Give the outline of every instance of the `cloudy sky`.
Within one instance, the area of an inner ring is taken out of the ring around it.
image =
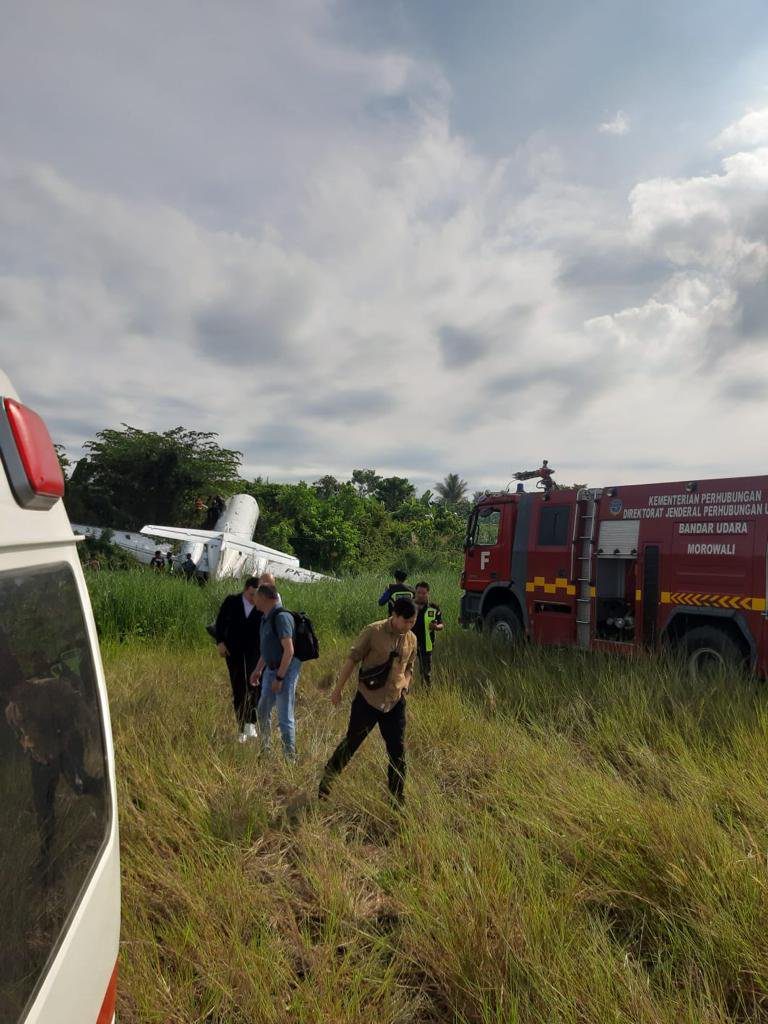
[[[0,365],[74,456],[97,429],[126,422],[150,430],[181,425],[220,432],[222,443],[245,451],[245,472],[282,480],[348,474],[358,465],[409,476],[424,486],[455,470],[477,487],[505,485],[515,470],[549,459],[562,482],[614,483],[765,471],[763,436],[768,425],[768,23],[759,0],[524,0],[161,0],[0,0]]]

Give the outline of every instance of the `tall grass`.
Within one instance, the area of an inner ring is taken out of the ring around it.
[[[102,640],[123,642],[144,639],[175,646],[203,646],[211,642],[203,627],[214,619],[220,603],[227,594],[236,591],[240,585],[237,581],[221,581],[200,586],[177,575],[156,574],[137,568],[122,572],[99,571],[86,574],[95,615]],[[390,581],[384,577],[368,575],[308,584],[280,580],[277,584],[286,607],[307,612],[319,632],[327,634],[353,633],[381,615],[376,599]],[[429,577],[434,595],[451,621],[456,621],[458,614],[458,591],[456,574],[443,571]]]
[[[125,886],[120,1020],[125,1024],[243,1024],[256,1021],[343,1024],[535,1024],[605,1022],[652,1024],[743,1024],[768,1020],[768,706],[762,686],[736,678],[698,692],[670,667],[654,660],[625,661],[529,648],[500,656],[477,637],[450,629],[435,658],[435,684],[427,693],[416,684],[409,700],[409,771],[407,808],[400,817],[387,802],[382,741],[372,733],[323,806],[312,800],[321,767],[345,727],[347,705],[335,710],[318,684],[342,657],[350,629],[369,618],[377,580],[332,591],[283,595],[321,621],[322,661],[305,667],[298,703],[299,763],[293,766],[237,743],[223,666],[211,648],[111,642],[104,647],[118,755]],[[215,595],[194,592],[196,614]]]

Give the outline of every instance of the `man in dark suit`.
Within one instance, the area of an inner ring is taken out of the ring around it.
[[[260,582],[255,576],[246,580],[243,592],[225,597],[215,623],[215,638],[219,654],[226,659],[231,682],[234,708],[239,727],[239,742],[244,743],[250,738],[256,738],[256,711],[259,695],[258,690],[248,686],[248,681],[259,660],[260,652],[260,628],[262,615],[254,605],[255,595]]]

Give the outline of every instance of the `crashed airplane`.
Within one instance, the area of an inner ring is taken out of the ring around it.
[[[143,564],[149,565],[155,554],[159,549],[164,558],[171,551],[172,545],[154,543],[137,532],[118,531],[107,528],[71,523],[73,531],[78,537],[86,537],[98,540],[103,538],[113,545],[122,549]]]
[[[259,516],[259,503],[249,494],[235,494],[228,499],[212,530],[154,525],[145,525],[140,532],[144,536],[181,542],[182,546],[177,564],[181,564],[190,555],[200,574],[214,580],[243,577],[268,572],[276,577],[301,582],[312,582],[329,578],[323,575],[301,567],[298,558],[254,542],[253,537]]]

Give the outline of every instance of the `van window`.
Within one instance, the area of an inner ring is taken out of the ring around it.
[[[13,1023],[21,1019],[66,926],[108,834],[110,822],[110,797],[103,728],[94,667],[76,582],[67,564],[0,574],[0,1021]]]

